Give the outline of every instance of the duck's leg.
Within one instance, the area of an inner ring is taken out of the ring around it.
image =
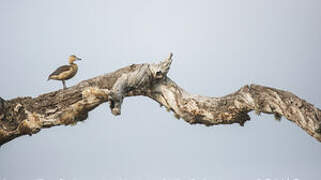
[[[62,80],[63,85],[63,89],[64,89],[68,88],[66,86],[65,80]]]

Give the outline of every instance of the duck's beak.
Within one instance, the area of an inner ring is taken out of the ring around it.
[[[81,58],[77,57],[76,56],[76,60],[83,60]]]

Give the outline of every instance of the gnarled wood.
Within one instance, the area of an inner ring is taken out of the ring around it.
[[[90,111],[102,103],[109,102],[112,114],[116,115],[120,115],[122,102],[125,97],[142,95],[152,98],[167,109],[173,112],[176,118],[181,118],[191,124],[203,124],[207,126],[222,124],[226,124],[239,123],[242,127],[246,121],[250,120],[248,113],[253,110],[258,113],[262,113],[274,114],[275,118],[279,119],[283,116],[287,119],[295,123],[308,133],[319,141],[321,141],[321,111],[312,105],[289,92],[258,85],[246,85],[236,92],[223,97],[208,97],[190,94],[181,88],[167,76],[172,60],[172,53],[170,56],[160,63],[154,64],[134,64],[120,69],[114,72],[83,81],[76,85],[67,89],[43,94],[35,98],[27,97],[20,97],[6,101],[0,98],[0,146],[21,135],[31,135],[37,133],[43,128],[48,128],[54,126],[75,124],[79,121],[87,119],[89,110]]]

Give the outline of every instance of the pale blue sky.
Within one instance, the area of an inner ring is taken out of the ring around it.
[[[85,60],[79,63],[79,70],[76,77],[66,83],[69,87],[83,80],[114,70],[133,63],[156,62],[167,56],[170,51],[174,52],[174,59],[169,76],[186,90],[193,93],[211,96],[223,96],[236,90],[246,84],[255,83],[291,91],[320,108],[321,104],[320,86],[321,48],[321,0],[180,0],[114,0],[0,0],[0,96],[9,99],[19,96],[34,96],[62,88],[61,82],[46,81],[48,75],[57,67],[67,63],[67,57],[74,53]],[[241,127],[237,124],[208,127],[197,125],[192,126],[181,120],[176,120],[173,115],[160,108],[158,104],[145,97],[125,98],[121,116],[117,117],[112,116],[107,104],[102,105],[90,113],[88,120],[73,127],[57,127],[44,130],[31,137],[25,136],[17,139],[3,146],[0,151],[0,180],[35,180],[41,178],[45,180],[57,180],[61,178],[68,180],[142,179],[192,179],[253,180],[268,178],[275,179],[287,178],[305,180],[319,180],[321,175],[321,144],[307,134],[294,124],[284,119],[278,123],[272,116],[266,115],[257,116],[251,113],[252,120]]]

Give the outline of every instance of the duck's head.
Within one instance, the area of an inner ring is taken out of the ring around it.
[[[78,60],[81,60],[81,58],[80,58],[75,55],[70,55],[69,58],[69,62],[71,65],[74,61]]]

